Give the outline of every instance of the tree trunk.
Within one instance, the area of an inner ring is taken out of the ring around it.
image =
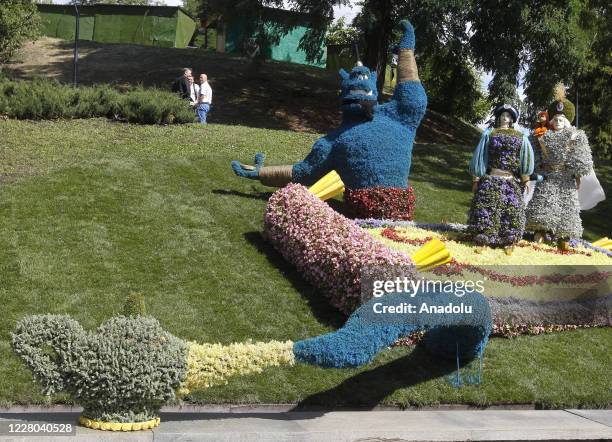
[[[365,30],[365,53],[363,59],[364,65],[377,72],[377,85],[379,92],[379,97],[382,97],[386,71],[389,46],[394,24],[392,18],[392,14],[393,0],[368,0],[364,6],[364,8],[369,16],[369,22]]]

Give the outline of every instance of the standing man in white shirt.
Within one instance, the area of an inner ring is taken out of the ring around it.
[[[199,98],[198,100],[197,111],[199,122],[203,124],[207,124],[207,115],[210,110],[210,107],[212,103],[212,90],[207,80],[207,74],[201,74],[199,78],[200,80]]]

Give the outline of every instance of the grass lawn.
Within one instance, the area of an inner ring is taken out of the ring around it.
[[[266,151],[272,165],[297,161],[306,154],[317,135],[213,124],[205,128],[192,125],[171,127],[137,126],[93,120],[62,122],[0,122],[0,328],[0,403],[44,403],[27,369],[10,351],[9,334],[18,318],[31,313],[69,313],[90,329],[120,310],[125,295],[131,290],[146,293],[148,309],[173,334],[191,340],[226,343],[245,340],[297,340],[329,331],[345,320],[261,238],[262,214],[271,189],[234,177],[229,166],[230,159],[250,160],[256,151]],[[534,403],[544,407],[601,407],[611,405],[612,368],[612,329],[604,328],[513,339],[493,339],[485,355],[484,384],[455,389],[445,378],[453,373],[453,365],[432,360],[418,348],[393,348],[382,353],[373,364],[360,370],[331,370],[300,365],[266,370],[263,374],[232,379],[228,385],[194,393],[190,401],[212,403],[299,403],[325,406],[430,405],[441,403]],[[418,195],[417,221],[465,221],[469,198],[469,178],[465,172],[470,149],[458,146],[419,145],[415,148],[412,181]],[[584,217],[589,239],[612,233],[609,201]],[[606,163],[599,168],[599,178],[610,195],[611,165]]]

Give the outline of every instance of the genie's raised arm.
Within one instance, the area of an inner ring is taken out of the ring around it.
[[[414,56],[415,42],[414,28],[409,21],[405,20],[401,22],[404,34],[399,44],[398,81],[392,99],[388,102],[381,106],[381,111],[391,118],[400,121],[402,124],[411,128],[416,128],[419,124],[425,113],[427,105],[427,96],[418,76],[418,70]]]
[[[268,167],[263,165],[264,154],[257,154],[254,166],[243,164],[238,161],[231,162],[234,173],[241,177],[257,180],[266,185],[280,187],[290,182],[311,185],[332,170],[336,171],[347,189],[352,190],[383,188],[395,188],[406,193],[406,201],[411,201],[408,179],[410,172],[412,149],[416,131],[425,113],[428,98],[419,79],[414,54],[415,40],[414,27],[407,21],[402,21],[404,33],[399,46],[398,82],[392,100],[382,105],[378,105],[378,91],[376,87],[376,73],[359,62],[348,72],[340,69],[341,85],[339,97],[342,111],[342,123],[316,142],[306,159],[292,165],[274,166]],[[403,209],[406,220],[412,216],[408,207],[413,207],[411,202]]]

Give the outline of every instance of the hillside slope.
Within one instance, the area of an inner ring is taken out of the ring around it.
[[[79,80],[81,84],[103,83],[138,84],[168,88],[183,66],[193,67],[196,73],[204,72],[208,74],[214,93],[211,121],[224,124],[235,124],[266,128],[285,129],[323,133],[340,120],[339,103],[336,98],[340,80],[336,73],[311,67],[279,62],[266,62],[257,71],[251,64],[241,57],[193,48],[179,49],[132,45],[102,44],[82,40],[79,51]],[[18,78],[49,77],[64,82],[72,82],[72,70],[73,42],[49,38],[42,38],[36,42],[28,44],[5,69]],[[417,135],[417,141],[443,143],[473,144],[478,137],[477,129],[458,120],[431,111],[426,117]]]

